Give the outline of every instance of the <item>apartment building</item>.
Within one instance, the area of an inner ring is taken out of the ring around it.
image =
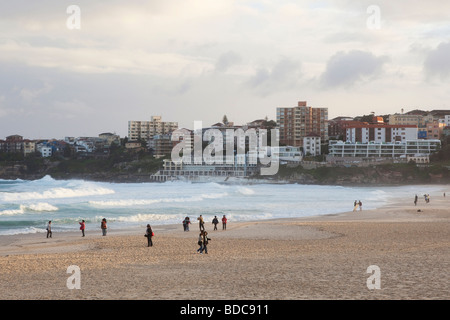
[[[311,133],[319,135],[322,142],[326,143],[328,140],[328,108],[316,108],[308,106],[306,101],[299,101],[297,107],[278,107],[277,112],[276,119],[279,130],[280,144],[295,146],[303,146],[303,138]]]
[[[19,135],[13,135],[6,137],[6,140],[0,140],[0,152],[11,153],[21,153],[26,156],[35,152],[36,150],[36,142],[32,140],[27,139],[23,139],[23,137]]]
[[[443,130],[446,125],[443,123],[437,120],[436,120],[426,123],[427,139],[440,139],[443,133]]]
[[[131,141],[140,140],[138,139],[147,140],[152,139],[156,135],[162,135],[169,134],[178,128],[178,122],[163,122],[161,116],[152,116],[150,121],[128,121],[128,139]]]
[[[417,125],[418,129],[418,139],[439,139],[442,137],[443,129],[446,125],[447,127],[450,120],[450,110],[438,110],[426,111],[418,110],[414,110],[403,114],[395,114],[389,115],[389,125]]]
[[[361,124],[359,125],[352,125],[347,127],[346,136],[346,141],[353,143],[367,143],[372,142],[379,143],[402,142],[409,140],[415,140],[418,136],[418,129],[416,125],[403,125],[369,124]]]
[[[413,140],[409,140],[402,142],[376,143],[374,142],[370,143],[348,142],[338,141],[336,140],[330,141],[329,148],[329,155],[328,160],[331,157],[341,157],[352,158],[356,157],[361,158],[380,158],[387,157],[394,158],[404,156],[408,156],[427,155],[437,151],[441,144],[440,140],[420,140],[417,139]]]
[[[23,151],[25,156],[36,152],[36,142],[31,140],[26,139],[24,140],[23,141]]]
[[[171,138],[171,135],[167,134],[163,134],[165,135],[154,135],[152,139],[148,140],[147,148],[148,147],[153,153],[153,157],[158,158],[163,157],[171,154],[173,147],[173,142]]]
[[[307,135],[309,136],[304,137],[303,146],[303,150],[305,155],[316,156],[321,155],[321,138],[319,135],[313,134]]]
[[[426,115],[416,114],[391,114],[393,115],[389,115],[388,122],[391,125],[415,125],[419,128],[424,127],[427,122],[432,121],[433,121],[433,116],[430,114]]]
[[[450,113],[449,115],[445,115],[443,119],[443,124],[444,122],[445,126],[450,126]]]
[[[332,119],[328,121],[328,134],[329,138],[340,139],[346,135],[346,128],[351,125],[360,124],[362,122],[353,120],[353,118],[349,117],[344,117],[340,116]]]

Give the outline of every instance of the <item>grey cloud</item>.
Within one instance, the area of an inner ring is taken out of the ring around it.
[[[349,87],[361,81],[369,79],[381,73],[383,66],[388,58],[384,56],[378,57],[369,52],[366,52],[358,50],[354,50],[349,52],[339,52],[332,56],[327,63],[326,70],[321,76],[320,81],[322,86],[330,88],[333,87]]]
[[[229,51],[229,52],[222,54],[218,59],[215,66],[216,71],[222,72],[226,72],[229,68],[241,62],[242,60],[241,56],[233,51]]]
[[[437,76],[443,79],[450,77],[450,42],[445,43],[440,43],[436,49],[430,51],[427,56],[424,63],[424,68],[427,76],[431,77],[435,77]]]
[[[281,58],[272,68],[262,67],[258,68],[253,76],[246,83],[250,88],[254,89],[262,95],[265,96],[277,91],[290,89],[297,85],[301,77],[301,63],[295,60],[286,58]]]

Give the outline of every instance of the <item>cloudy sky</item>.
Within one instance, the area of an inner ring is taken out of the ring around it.
[[[128,120],[149,120],[152,115],[161,115],[165,121],[178,121],[180,126],[192,128],[194,121],[201,120],[205,126],[220,121],[225,113],[229,120],[239,124],[262,118],[276,119],[276,107],[291,107],[304,99],[312,107],[329,107],[329,119],[340,115],[351,116],[371,113],[384,114],[419,108],[427,110],[450,108],[450,1],[440,0],[418,1],[360,0],[312,1],[154,0],[102,1],[76,0],[0,1],[0,140],[11,134],[19,134],[27,138],[62,138],[66,136],[95,136],[103,132],[115,132],[123,137],[127,135]],[[66,9],[75,3],[80,9],[79,21],[76,12]],[[79,22],[80,29],[73,28]]]

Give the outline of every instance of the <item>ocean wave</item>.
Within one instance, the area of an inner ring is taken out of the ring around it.
[[[48,212],[51,211],[57,211],[59,210],[58,207],[52,205],[44,202],[45,203],[41,203],[26,205],[21,205],[21,209],[22,208],[29,211],[35,211],[39,212],[44,211]]]
[[[238,187],[237,189],[239,193],[243,194],[244,195],[251,195],[255,194],[255,191],[247,187]]]
[[[21,205],[20,204],[19,209],[11,209],[0,211],[0,215],[12,215],[23,214],[26,212],[32,211],[37,212],[46,212],[59,211],[58,207],[52,205],[48,203],[35,203],[37,204]]]
[[[173,198],[151,199],[131,199],[115,200],[93,201],[89,201],[90,205],[101,207],[122,207],[141,206],[150,205],[158,203],[174,203],[191,202],[202,201],[205,199],[216,199],[225,197],[229,194],[225,192],[226,193],[204,194],[183,198]]]
[[[14,215],[23,214],[24,212],[25,211],[21,208],[17,209],[11,209],[0,211],[0,216],[3,215]]]
[[[166,222],[167,223],[174,223],[179,221],[181,223],[184,218],[184,215],[179,214],[175,215],[159,214],[135,214],[137,215],[125,216],[121,216],[111,219],[110,220],[110,221],[119,222],[135,222],[133,223],[140,222],[151,223],[155,222],[162,223]]]
[[[0,235],[10,235],[25,234],[44,233],[46,232],[46,230],[42,228],[28,227],[24,228],[12,229],[4,230],[0,230]]]
[[[103,195],[112,194],[116,192],[110,189],[101,187],[88,188],[72,189],[66,188],[60,187],[62,188],[53,188],[46,191],[40,192],[20,192],[0,193],[0,200],[7,202],[29,200],[48,199],[69,198],[89,196],[98,195]]]

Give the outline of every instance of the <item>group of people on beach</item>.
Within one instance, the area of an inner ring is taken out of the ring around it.
[[[200,215],[197,219],[199,222],[199,227],[200,231],[205,230],[205,224],[204,219],[202,215]],[[189,227],[190,221],[189,217],[186,217],[183,221],[184,232],[185,231],[189,231]],[[214,230],[218,230],[217,227],[217,226],[219,223],[217,216],[214,216],[212,223],[214,226]],[[223,215],[222,220],[222,230],[226,230],[227,219],[225,215]]]
[[[362,204],[361,200],[357,201],[356,199],[354,202],[354,207],[353,211],[356,211],[359,206],[359,209],[361,212],[362,208]]]
[[[431,195],[427,194],[422,195],[424,196],[425,203],[429,203],[430,201],[430,196]],[[416,206],[418,201],[418,197],[416,193],[414,200],[414,205]],[[445,194],[444,192],[444,196],[445,198]]]
[[[196,251],[202,255],[203,251],[207,254],[207,245],[209,240],[212,240],[208,237],[208,233],[205,229],[205,222],[201,214],[197,219],[199,222],[199,226],[200,232],[198,240],[198,245],[201,247]],[[151,224],[147,224],[145,235],[144,235],[147,239],[147,246],[152,248],[153,244],[152,238],[155,234],[154,233],[150,225]],[[103,218],[101,222],[100,227],[102,231],[102,235],[106,237],[107,231],[107,223],[106,218]],[[184,231],[189,231],[190,218],[186,217],[183,221],[183,225]],[[82,237],[85,237],[85,230],[86,228],[85,219],[78,223],[80,224],[80,229],[82,233]],[[47,238],[52,237],[52,221],[49,221],[47,225]],[[225,215],[223,215],[222,220],[222,230],[226,230],[227,219]],[[212,223],[214,226],[214,230],[217,230],[217,225],[219,221],[216,215],[212,221]]]
[[[207,250],[207,246],[210,240],[212,240],[208,237],[208,233],[205,229],[205,223],[202,215],[201,215],[196,219],[199,221],[199,225],[200,233],[198,239],[198,243],[199,247],[196,252],[203,255],[203,251],[207,254],[208,254]],[[226,230],[227,219],[225,215],[223,215],[222,220],[222,230]],[[216,225],[220,223],[216,215],[212,221],[213,226],[214,224],[214,230],[218,230]],[[185,222],[187,218],[188,223],[186,224],[190,223],[188,217],[186,217]],[[189,231],[189,229],[187,230],[184,231]]]
[[[104,236],[106,236],[107,232],[107,222],[105,218],[103,218],[101,222],[100,228],[101,228],[103,237]],[[46,228],[47,232],[47,238],[52,237],[52,221],[49,221]],[[80,229],[82,233],[82,237],[85,237],[85,231],[86,227],[85,220],[81,220],[83,221],[79,222],[80,226]]]

